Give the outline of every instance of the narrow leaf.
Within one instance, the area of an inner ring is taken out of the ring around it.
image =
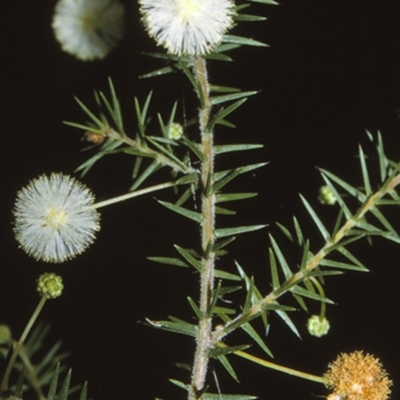
[[[202,268],[202,264],[199,260],[195,258],[191,252],[190,250],[184,249],[177,245],[173,245],[176,249],[188,263],[194,267],[197,271],[201,272]]]
[[[363,151],[363,150],[360,144],[359,149],[359,155],[363,180],[364,185],[365,189],[365,193],[367,196],[371,194],[372,191],[371,188],[369,176],[366,162],[366,158]]]
[[[235,144],[233,145],[219,145],[215,146],[215,153],[218,154],[228,153],[230,152],[245,151],[252,150],[265,147],[261,144]]]
[[[160,204],[174,212],[192,220],[198,223],[201,223],[202,219],[202,215],[200,213],[175,205],[175,204],[159,200],[157,200]]]
[[[147,257],[148,260],[153,261],[159,263],[170,265],[173,265],[181,267],[189,267],[188,265],[181,260],[177,258],[167,257]]]
[[[293,275],[293,274],[284,256],[277,243],[271,234],[269,236],[273,249],[281,267],[284,275],[286,279],[290,279]]]
[[[211,104],[214,105],[220,104],[226,102],[244,98],[257,94],[260,91],[246,91],[244,92],[234,93],[213,97],[211,99]]]
[[[250,226],[244,226],[238,227],[226,228],[216,229],[215,234],[216,238],[220,238],[224,237],[237,235],[257,230],[265,228],[268,225],[252,225]]]
[[[197,326],[183,321],[176,322],[174,321],[154,321],[146,318],[146,322],[152,326],[166,331],[172,332],[189,336],[195,337],[197,333]]]
[[[235,201],[252,198],[258,195],[259,194],[254,192],[252,193],[220,193],[216,194],[216,202],[219,203],[226,202]]]
[[[325,240],[328,240],[330,236],[329,233],[320,219],[316,213],[306,199],[301,195],[300,196],[300,197],[305,207],[309,213],[313,221],[316,225],[320,232],[322,236]]]
[[[243,45],[255,46],[260,47],[268,47],[268,45],[259,41],[254,40],[254,39],[233,35],[224,35],[223,38],[223,43],[233,43]]]

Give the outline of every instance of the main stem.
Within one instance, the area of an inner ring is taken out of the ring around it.
[[[211,296],[214,285],[214,277],[215,255],[212,247],[214,243],[215,219],[215,196],[212,190],[214,175],[214,155],[213,132],[208,129],[211,109],[211,102],[207,74],[206,63],[203,58],[195,58],[193,61],[193,69],[199,90],[199,96],[201,107],[199,114],[199,122],[201,134],[201,150],[204,156],[205,156],[201,166],[201,180],[202,192],[201,196],[202,206],[202,215],[201,234],[203,259],[202,260],[202,267],[200,282],[200,297],[199,306],[201,313],[201,317],[198,326],[198,332],[196,340],[196,348],[192,371],[192,377],[188,395],[188,400],[195,400],[200,399],[204,390],[209,359],[209,353],[212,343],[211,339],[212,331],[212,318],[210,312]]]

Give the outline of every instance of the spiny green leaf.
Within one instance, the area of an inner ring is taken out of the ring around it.
[[[301,338],[301,337],[296,327],[290,318],[285,311],[281,310],[276,310],[276,312],[280,318],[284,321],[293,333],[299,338]]]
[[[342,197],[337,191],[335,187],[324,171],[320,169],[320,172],[322,177],[325,182],[325,183],[330,189],[332,191],[340,206],[340,213],[344,213],[347,219],[351,218],[352,217],[352,213],[351,212],[344,201],[343,201]]]
[[[169,379],[170,382],[176,386],[187,391],[188,391],[189,387],[189,385],[187,385],[180,381],[173,379]]]
[[[215,154],[221,154],[230,152],[245,151],[263,148],[263,144],[235,144],[233,145],[219,145],[215,146]]]
[[[74,96],[75,101],[77,102],[82,109],[89,117],[99,128],[103,128],[105,126],[104,122],[95,116],[85,105],[79,98]]]
[[[365,195],[360,191],[351,185],[341,179],[335,175],[328,171],[323,169],[320,169],[321,173],[329,178],[340,186],[345,190],[352,196],[356,198],[360,201],[365,198]]]
[[[72,371],[70,368],[65,379],[62,385],[59,393],[57,397],[57,400],[67,400],[68,398],[69,391],[70,387],[70,383]]]
[[[226,202],[235,201],[252,198],[258,195],[258,193],[252,192],[254,193],[249,192],[251,193],[220,193],[216,194],[216,202],[219,203]]]
[[[188,296],[187,299],[192,309],[195,313],[198,319],[200,320],[204,318],[204,316],[203,314],[195,302],[192,298]]]
[[[269,261],[271,272],[272,284],[273,290],[277,290],[280,286],[279,277],[276,262],[275,256],[273,251],[270,247],[269,249]]]
[[[87,382],[85,382],[82,388],[80,395],[79,400],[87,400]]]
[[[57,363],[56,368],[53,375],[52,379],[50,383],[47,399],[48,400],[56,400],[56,394],[58,382],[59,375],[60,369],[60,365],[61,364]]]
[[[234,369],[230,363],[226,356],[222,355],[217,357],[218,360],[226,370],[233,379],[238,382],[238,379],[236,373]],[[204,396],[203,394],[202,399],[204,399],[208,398],[205,394]]]
[[[184,249],[177,245],[173,245],[176,249],[187,262],[191,265],[200,273],[203,267],[201,262],[193,255],[193,251],[186,249]]]
[[[175,204],[159,200],[158,199],[158,203],[169,209],[174,212],[192,220],[198,223],[201,223],[202,219],[202,215],[200,213],[175,205]]]
[[[304,270],[310,257],[309,246],[310,245],[309,240],[307,240],[304,245],[303,249],[302,258],[300,266],[301,271],[302,270]]]
[[[292,242],[294,242],[294,238],[292,234],[285,226],[278,222],[276,222],[276,224],[286,237]]]
[[[188,265],[181,260],[177,258],[167,257],[147,257],[148,260],[153,261],[159,263],[170,265],[173,265],[181,267],[189,267]]]
[[[176,67],[172,66],[167,66],[160,68],[141,75],[138,77],[141,79],[146,79],[158,76],[165,75],[171,73],[176,72]]]
[[[237,313],[235,309],[233,309],[225,307],[216,306],[212,308],[212,313],[217,315],[220,314],[228,315],[231,314],[235,314]]]
[[[215,124],[218,123],[222,123],[228,115],[229,115],[247,101],[247,97],[244,98],[239,100],[225,108],[226,107],[221,107],[212,117],[208,125],[207,129],[212,130]]]
[[[228,209],[216,206],[215,209],[215,213],[219,215],[236,215],[236,211],[235,211]]]
[[[158,170],[162,168],[162,167],[157,161],[153,161],[152,163],[148,165],[146,169],[144,170],[140,176],[136,178],[134,182],[130,188],[130,192],[135,190],[148,178],[154,173]]]
[[[269,5],[279,5],[279,3],[273,0],[248,0],[254,2],[261,3]]]
[[[244,98],[257,94],[260,91],[246,91],[244,92],[234,93],[213,97],[211,99],[211,104],[214,105],[220,104],[226,102]]]
[[[146,320],[151,326],[167,331],[185,335],[195,337],[197,333],[197,326],[180,320],[178,321],[166,321],[168,320],[160,321],[154,321],[146,318]]]
[[[259,41],[249,38],[233,35],[224,35],[223,38],[223,43],[232,43],[236,44],[252,46],[263,47],[268,47],[268,45]]]
[[[284,275],[286,279],[290,279],[291,278],[293,274],[284,256],[277,243],[271,234],[269,234],[269,236],[273,249],[281,267]]]
[[[198,160],[202,162],[205,160],[205,156],[201,151],[197,143],[195,143],[190,140],[185,136],[182,136],[181,140],[193,153],[198,159]]]
[[[311,217],[313,221],[319,230],[322,236],[325,240],[328,240],[330,236],[328,231],[316,213],[306,199],[301,195],[300,196],[300,197],[304,205]]]
[[[214,243],[213,247],[213,251],[215,252],[225,247],[231,243],[237,238],[235,237],[230,237],[222,240],[218,240]]]
[[[326,259],[321,260],[320,263],[321,266],[325,266],[330,267],[347,270],[352,270],[364,272],[368,272],[369,271],[365,267],[361,267],[357,265],[353,264],[346,263],[338,261],[331,260],[324,258]]]
[[[244,226],[228,228],[221,228],[216,230],[215,233],[216,238],[220,238],[237,235],[253,231],[265,228],[268,225],[252,225],[248,226]]]
[[[212,348],[209,353],[211,357],[215,358],[216,357],[223,355],[228,355],[233,353],[237,351],[242,351],[247,349],[251,346],[247,345],[241,345],[231,346],[225,345],[222,347],[217,346],[217,347]]]
[[[294,227],[296,234],[297,238],[297,242],[299,245],[303,245],[304,241],[304,237],[299,223],[296,217],[294,215],[293,218]]]
[[[223,86],[219,85],[212,85],[211,83],[210,88],[210,92],[214,92],[231,93],[240,92],[240,90],[239,88]]]
[[[234,16],[234,20],[237,21],[250,22],[254,22],[263,21],[267,19],[266,17],[254,15],[244,14],[237,14]]]
[[[366,158],[363,151],[363,150],[360,144],[359,149],[359,156],[362,174],[365,191],[365,195],[370,195],[372,191],[371,188],[369,176],[366,162]]]
[[[257,396],[247,395],[243,394],[239,394],[235,395],[236,394],[226,394],[218,393],[214,394],[210,393],[206,393],[202,395],[202,400],[252,400],[257,399]]]
[[[239,175],[245,173],[249,172],[262,167],[269,163],[258,163],[250,165],[239,167],[232,170],[227,170],[215,173],[215,178],[216,182],[213,187],[213,192],[215,193],[222,189],[223,187]]]
[[[335,304],[334,302],[327,298],[316,293],[314,293],[297,285],[291,288],[290,291],[295,294],[300,296],[305,297],[322,302],[330,304]]]
[[[263,340],[253,327],[248,323],[246,323],[241,326],[241,329],[245,331],[260,347],[264,352],[272,358],[273,358],[273,355],[270,349],[268,348]]]

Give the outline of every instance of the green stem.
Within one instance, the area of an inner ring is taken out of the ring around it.
[[[29,333],[36,320],[39,315],[45,304],[47,299],[47,295],[42,295],[42,296],[37,306],[27,324],[20,338],[14,346],[14,349],[7,365],[0,388],[0,392],[7,391],[9,378],[13,367],[20,350],[20,349]]]
[[[383,197],[397,186],[400,182],[400,173],[387,181],[382,188],[370,196],[362,205],[356,214],[347,220],[334,236],[327,241],[324,245],[309,261],[303,270],[299,271],[287,280],[278,288],[274,290],[255,304],[243,314],[240,314],[228,322],[224,326],[216,328],[213,334],[213,343],[216,344],[226,335],[250,320],[261,314],[269,305],[273,303],[281,296],[294,286],[300,283],[307,278],[309,272],[315,269],[321,262],[339,243],[363,218],[365,214],[371,210]]]
[[[127,136],[123,136],[119,133],[111,128],[107,128],[104,133],[104,135],[111,139],[124,143],[138,151],[138,152],[143,154],[143,156],[149,157],[155,159],[159,164],[170,167],[174,170],[178,171],[185,174],[196,172],[196,170],[191,167],[180,162],[174,160],[163,154],[152,149],[145,144],[139,142],[139,141],[132,139]]]
[[[202,213],[201,236],[203,256],[202,262],[203,268],[201,272],[200,283],[200,295],[199,306],[202,316],[198,325],[198,333],[196,339],[196,348],[192,371],[192,377],[188,397],[189,400],[195,400],[201,398],[201,391],[204,390],[209,360],[209,351],[212,345],[211,339],[212,329],[212,318],[210,314],[211,296],[214,284],[215,255],[212,249],[215,238],[215,196],[212,190],[212,186],[214,182],[214,153],[213,132],[207,129],[210,120],[211,104],[207,74],[206,63],[203,58],[195,58],[193,61],[193,68],[195,76],[199,89],[198,95],[201,103],[201,108],[199,114],[199,122],[201,134],[201,150],[204,156],[204,160],[201,165],[201,177],[202,193],[201,197],[202,205]]]
[[[235,351],[233,354],[268,368],[273,369],[293,376],[323,384],[327,383],[323,377],[317,376],[287,367],[273,363],[269,361],[262,359],[247,353],[243,351]]]
[[[173,182],[168,182],[160,184],[155,185],[147,188],[131,192],[109,199],[93,204],[88,207],[90,209],[96,209],[110,205],[130,199],[136,197],[149,193],[167,188],[173,187],[177,185],[177,183],[172,181]]]

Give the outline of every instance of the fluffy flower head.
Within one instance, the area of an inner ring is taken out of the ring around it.
[[[150,36],[155,38],[158,44],[166,48],[170,53],[180,55],[188,55],[195,56],[209,53],[212,49],[222,41],[223,34],[233,25],[234,3],[230,0],[139,0],[140,8],[142,15],[142,20]]]
[[[61,45],[63,50],[82,60],[102,59],[114,48],[122,37],[124,32],[124,7],[120,4],[118,0],[59,0],[56,6],[52,25],[56,38]]]
[[[364,354],[361,350],[348,354],[340,354],[336,360],[329,365],[328,372],[324,375],[328,387],[334,390],[328,398],[330,400],[385,400],[389,398],[390,392],[391,381],[388,377],[379,360],[368,354]]]
[[[25,251],[36,259],[48,262],[58,263],[66,261],[83,252],[94,240],[96,231],[100,229],[98,212],[89,206],[94,203],[94,197],[88,188],[70,176],[54,172],[50,177],[44,175],[30,182],[28,186],[18,192],[14,210],[15,222],[14,229],[17,240]]]

